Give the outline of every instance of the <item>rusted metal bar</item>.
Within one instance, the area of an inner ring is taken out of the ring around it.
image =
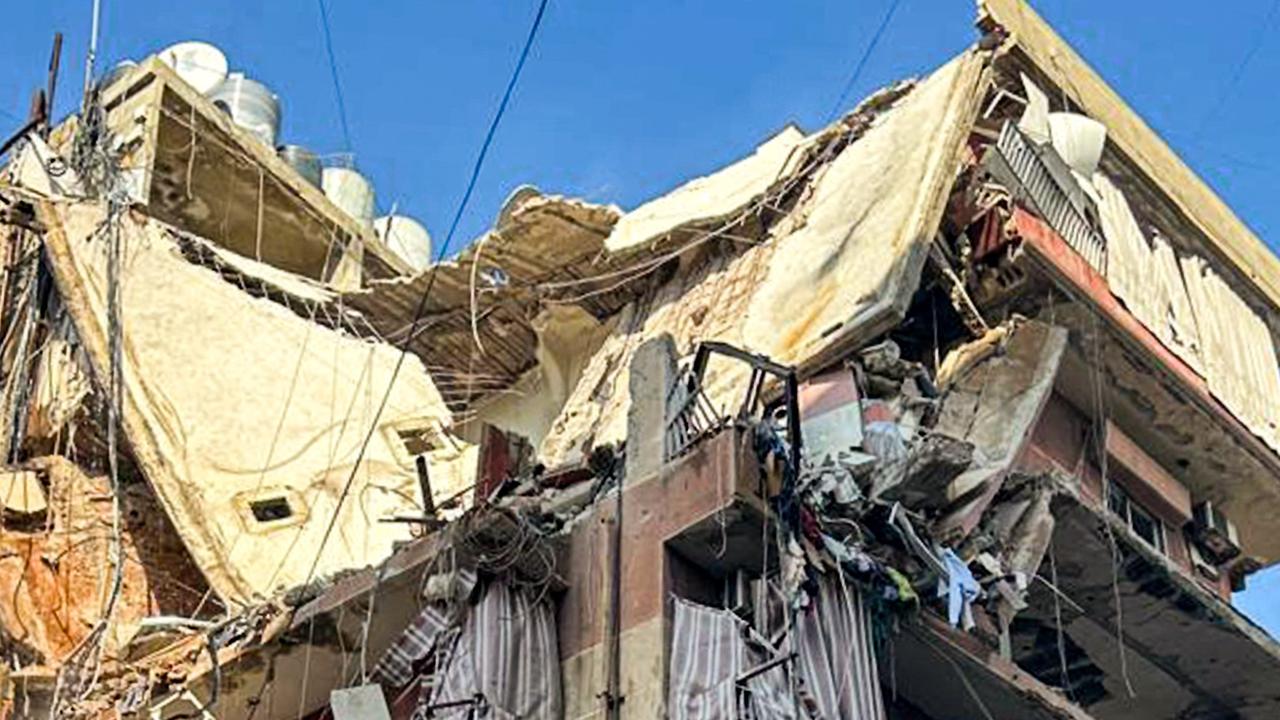
[[[425,457],[420,455],[415,458],[415,466],[423,499],[423,507],[424,515],[430,517],[435,515],[436,511],[430,479],[428,465]]]
[[[41,136],[47,140],[51,129],[57,81],[60,65],[60,59],[63,40],[62,32],[55,32],[48,71],[47,86],[45,97],[45,103],[43,112],[44,120],[41,129]]]

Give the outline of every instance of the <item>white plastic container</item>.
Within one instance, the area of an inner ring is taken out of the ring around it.
[[[389,248],[416,270],[421,270],[429,267],[432,261],[432,240],[426,228],[420,223],[409,217],[397,215],[379,217],[373,225],[378,235]]]
[[[159,52],[158,57],[175,71],[177,75],[199,92],[206,95],[217,88],[227,78],[228,66],[226,55],[213,44],[197,41],[189,41],[175,44]]]
[[[369,181],[353,169],[338,167],[328,167],[323,169],[322,180],[322,188],[325,195],[340,209],[359,222],[367,227],[372,227],[375,203],[375,197],[373,187]]]

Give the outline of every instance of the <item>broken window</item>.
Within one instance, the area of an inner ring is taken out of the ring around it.
[[[1131,496],[1115,483],[1110,482],[1108,494],[1108,508],[1116,515],[1142,540],[1153,549],[1162,554],[1167,554],[1164,524],[1156,516],[1133,500]]]

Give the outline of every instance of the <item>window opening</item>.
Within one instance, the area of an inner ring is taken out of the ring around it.
[[[250,510],[257,521],[264,523],[282,520],[292,517],[293,511],[288,501],[284,496],[249,502]]]
[[[416,456],[427,454],[441,447],[434,429],[429,427],[422,427],[418,428],[405,428],[395,430],[409,455]]]
[[[1161,554],[1167,554],[1165,538],[1165,529],[1163,523],[1150,512],[1137,503],[1117,484],[1113,480],[1109,483],[1108,500],[1108,509],[1122,520],[1142,541]]]

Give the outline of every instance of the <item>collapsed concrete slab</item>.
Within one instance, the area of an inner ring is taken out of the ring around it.
[[[407,527],[379,523],[379,519],[422,510],[422,498],[409,444],[424,444],[435,486],[444,497],[470,482],[464,463],[471,449],[447,436],[450,414],[416,357],[397,369],[399,355],[394,347],[310,322],[271,300],[253,298],[214,271],[187,261],[173,232],[162,224],[127,214],[109,222],[103,205],[45,204],[49,267],[97,379],[111,376],[109,287],[118,282],[123,386],[123,425],[132,453],[215,592],[225,601],[242,605],[343,568],[362,566],[386,555],[396,541],[407,539]],[[106,233],[117,233],[122,261],[116,279],[109,272]],[[386,411],[379,413],[379,401],[393,375],[395,382]],[[332,539],[319,550],[332,522]]]

